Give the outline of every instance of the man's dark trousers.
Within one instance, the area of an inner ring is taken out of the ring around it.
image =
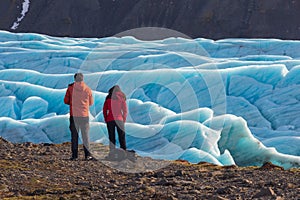
[[[85,157],[86,158],[91,155],[89,149],[90,151],[89,132],[89,117],[76,117],[70,116],[70,128],[69,126],[71,133],[71,141],[72,145],[71,146],[72,154],[72,158],[78,158],[78,140],[79,135],[78,133],[80,129],[82,136],[82,140],[84,149]]]

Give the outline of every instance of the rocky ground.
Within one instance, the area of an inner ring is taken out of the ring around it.
[[[99,144],[93,146],[96,153],[97,160],[89,161],[84,161],[81,148],[81,158],[76,161],[69,160],[70,152],[70,143],[58,144],[35,144],[29,143],[13,144],[0,138],[0,199],[123,199],[220,199],[300,199],[300,169],[286,170],[268,163],[261,167],[241,167],[233,166],[221,167],[206,163],[190,164],[184,161],[167,162],[138,157],[136,162],[126,160],[118,162],[105,160],[103,156],[107,154],[107,148]]]

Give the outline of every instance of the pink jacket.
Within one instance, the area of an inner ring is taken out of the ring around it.
[[[116,93],[111,96],[111,97],[106,99],[104,103],[103,109],[103,113],[105,121],[106,122],[113,121],[117,120],[125,122],[126,121],[127,113],[127,108],[125,96],[122,92],[116,92]]]

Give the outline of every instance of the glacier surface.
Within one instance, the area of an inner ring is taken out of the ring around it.
[[[73,74],[79,71],[85,73],[85,82],[92,88],[95,103],[90,109],[90,137],[93,142],[108,144],[107,132],[102,113],[103,102],[109,88],[116,84],[120,85],[126,94],[129,113],[126,129],[128,148],[136,150],[139,155],[168,160],[183,159],[195,163],[205,161],[220,165],[259,166],[268,161],[286,168],[300,167],[300,52],[300,42],[271,39],[227,39],[215,41],[201,38],[197,39],[169,38],[155,41],[141,41],[132,37],[86,38],[61,38],[29,33],[17,34],[0,30],[0,136],[12,142],[59,143],[70,141],[69,122],[69,107],[62,102],[68,84],[73,82]]]

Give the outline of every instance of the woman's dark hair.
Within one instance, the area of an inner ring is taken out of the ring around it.
[[[122,93],[125,100],[126,100],[126,98],[125,94],[124,94],[119,86],[120,85],[117,85],[113,86],[113,87],[109,89],[108,94],[106,98],[107,99],[109,99],[114,98],[112,99],[116,98],[115,95],[116,92],[118,92]]]

